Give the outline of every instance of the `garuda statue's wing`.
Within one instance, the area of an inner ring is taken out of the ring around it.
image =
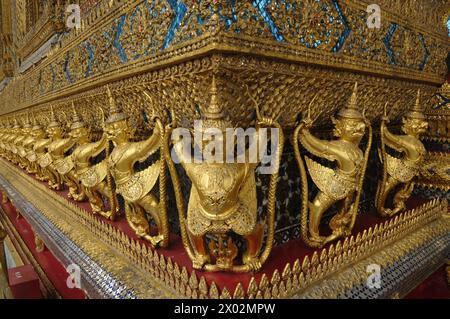
[[[18,147],[18,153],[20,157],[25,158],[27,154],[26,155],[26,151],[24,147],[23,146],[19,146],[21,147]]]
[[[48,153],[46,153],[42,155],[38,158],[38,162],[41,167],[44,168],[48,167],[52,162],[52,158],[50,154],[50,153],[46,152]]]
[[[26,156],[27,160],[31,162],[35,162],[37,159],[37,157],[36,153],[32,150],[30,150],[27,154]]]
[[[409,165],[407,161],[396,158],[386,153],[386,165],[387,173],[395,179],[403,183],[407,183],[413,179],[416,174],[416,168]]]
[[[116,188],[116,192],[121,194],[124,198],[126,200],[130,202],[134,202],[140,199],[144,196],[150,192],[156,183],[160,174],[161,163],[158,159],[155,163],[144,170],[136,173],[131,177],[132,178],[123,184],[117,183]]]
[[[105,179],[107,175],[108,169],[108,167],[107,160],[103,160],[103,161],[91,167],[86,171],[78,176],[79,179],[84,186],[89,188],[97,185]]]
[[[65,175],[74,168],[74,164],[72,158],[72,156],[68,156],[64,158],[56,161],[55,160],[54,165],[59,174],[64,175]]]
[[[336,200],[340,200],[344,198],[348,195],[350,191],[354,190],[355,184],[350,181],[343,178],[339,175],[339,173],[332,169],[324,166],[305,156],[306,165],[307,163],[308,170],[312,179],[315,184],[322,192]]]

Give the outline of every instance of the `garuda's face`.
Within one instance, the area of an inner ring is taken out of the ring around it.
[[[361,140],[364,135],[366,126],[363,120],[359,119],[339,118],[341,119],[336,120],[335,125],[338,137],[352,141],[357,141]]]
[[[74,129],[72,129],[69,134],[72,138],[79,139],[88,137],[89,132],[88,131],[86,128],[82,127]]]
[[[130,128],[126,120],[122,120],[112,123],[106,125],[105,131],[107,135],[108,139],[115,141],[119,139],[127,139],[129,136]]]
[[[45,132],[41,129],[36,129],[32,131],[32,136],[36,138],[42,138],[44,136]]]
[[[428,122],[422,119],[417,119],[405,118],[403,121],[403,130],[406,134],[419,135],[425,133],[428,129]]]
[[[60,127],[58,126],[54,127],[52,127],[47,129],[47,133],[48,133],[50,137],[54,137],[60,135],[62,132]]]

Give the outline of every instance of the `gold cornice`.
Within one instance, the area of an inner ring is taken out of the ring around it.
[[[49,18],[41,27],[32,31],[32,35],[23,39],[21,46],[17,49],[17,53],[19,57],[23,60],[42,46],[47,40],[51,38],[51,36],[57,32],[56,23]]]
[[[4,114],[45,103],[108,83],[160,68],[165,67],[204,55],[218,52],[248,54],[285,60],[291,62],[350,71],[383,77],[411,80],[421,83],[427,83],[435,86],[443,83],[443,77],[429,71],[420,71],[367,60],[343,54],[334,54],[321,50],[308,49],[300,45],[278,43],[272,39],[254,38],[248,36],[232,35],[220,32],[217,37],[207,33],[202,36],[178,45],[173,45],[167,50],[158,53],[153,56],[122,65],[116,65],[86,79],[81,79],[74,84],[68,84],[62,88],[21,102],[17,95],[11,101],[19,101],[2,111]],[[62,57],[71,49],[112,22],[117,17],[128,12],[143,0],[136,0],[125,3],[115,3],[111,7],[107,1],[102,2],[99,8],[92,12],[87,20],[83,22],[83,28],[79,30],[75,29],[62,40],[60,48],[53,51],[51,55],[34,68],[29,70],[23,75],[17,77],[9,91],[22,91],[21,83],[28,83],[36,77],[45,68]],[[433,28],[422,26],[411,25],[408,19],[403,18],[395,12],[383,11],[383,19],[401,24],[423,34],[438,40],[440,44],[450,48],[450,39]],[[351,8],[364,9],[367,3],[362,1],[344,0],[342,1]]]
[[[428,74],[406,68],[389,66],[378,62],[373,62],[368,67],[366,61],[360,59],[344,56],[335,56],[331,53],[323,52],[315,52],[299,46],[276,44],[268,40],[224,35],[217,36],[205,35],[181,45],[175,45],[170,49],[155,56],[118,66],[103,73],[81,80],[77,83],[34,99],[29,103],[25,103],[14,109],[10,109],[6,114],[33,107],[87,91],[110,83],[127,79],[144,73],[166,68],[208,55],[218,53],[225,53],[237,54],[268,58],[321,68],[325,68],[347,71],[387,79],[395,79],[426,84],[438,87],[442,82],[442,78],[436,75]],[[14,82],[27,83],[27,74],[16,77]],[[39,67],[34,69],[39,70]]]

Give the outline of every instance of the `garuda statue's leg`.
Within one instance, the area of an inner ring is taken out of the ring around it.
[[[72,171],[71,171],[66,174],[62,176],[62,179],[64,183],[65,183],[69,190],[69,195],[68,193],[69,198],[72,198],[77,201],[82,201],[86,198],[85,197],[83,190],[80,185],[75,178]]]
[[[84,187],[84,191],[89,200],[93,212],[99,214],[108,219],[114,220],[116,216],[116,212],[108,211],[104,203],[103,197],[110,199],[111,198],[111,194],[110,190],[105,181],[103,181],[95,186],[90,188]],[[115,206],[117,211],[118,206],[116,201]],[[116,198],[114,195],[114,201]],[[111,203],[110,204],[111,207]]]
[[[61,177],[57,171],[50,165],[49,166],[45,168],[45,172],[48,178],[48,183],[51,189],[56,190],[61,190],[62,187],[61,182]]]
[[[330,221],[329,225],[332,231],[332,234],[326,238],[325,242],[327,243],[339,238],[343,236],[350,235],[351,231],[354,203],[355,198],[354,193],[350,193],[342,202],[342,205],[338,213]]]
[[[262,246],[263,240],[264,228],[264,224],[257,224],[254,231],[250,234],[245,237],[247,245],[247,249],[244,254],[243,259],[244,264],[248,265],[250,269],[255,271],[260,269],[262,266],[260,260],[258,256]]]
[[[209,255],[206,246],[204,236],[197,236],[188,231],[189,238],[192,245],[192,247],[194,251],[195,257],[193,261],[193,268],[196,269],[202,269],[203,266],[210,261]]]
[[[154,246],[161,242],[164,238],[164,233],[168,233],[168,229],[162,229],[169,226],[162,224],[163,216],[159,215],[163,212],[160,208],[159,202],[155,196],[151,194],[147,194],[136,203],[143,208],[146,213],[149,213],[152,218],[156,224],[158,229],[158,236],[153,237],[150,241]]]
[[[396,215],[397,214],[405,210],[406,208],[406,201],[410,196],[414,188],[414,183],[410,182],[404,185],[395,195],[393,201],[394,205],[394,209],[391,211],[390,216]]]
[[[96,188],[89,188],[85,187],[85,193],[88,198],[91,208],[94,213],[99,213],[104,210],[104,207],[103,200],[101,196],[95,189]]]
[[[329,209],[335,201],[334,199],[324,193],[320,191],[319,192],[313,201],[309,203],[309,232],[311,237],[311,241],[321,244],[324,244],[325,238],[320,235],[319,228],[322,217],[325,211]]]
[[[388,196],[392,191],[399,183],[400,182],[390,176],[387,179],[385,189],[384,187],[384,192],[381,192],[381,185],[379,185],[380,193],[377,195],[379,195],[379,199],[377,200],[378,206],[379,204],[378,210],[382,216],[383,215],[388,216],[392,214],[391,209],[385,207],[386,205],[386,201]]]
[[[146,209],[137,202],[132,203],[130,202],[125,202],[125,216],[127,220],[128,224],[133,230],[137,236],[149,241],[153,246],[157,246],[161,241],[163,239],[162,235],[154,236],[150,236],[150,226],[146,217]],[[146,206],[152,206],[152,210],[154,210],[154,204],[151,199],[144,199],[145,197],[139,201]],[[153,212],[157,218],[154,222],[159,223],[159,217],[157,213]],[[148,212],[152,215],[152,213]]]

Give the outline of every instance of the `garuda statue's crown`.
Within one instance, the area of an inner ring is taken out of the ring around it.
[[[203,131],[209,128],[216,128],[224,132],[225,132],[227,128],[233,128],[233,124],[225,118],[225,114],[222,107],[219,103],[217,93],[218,92],[217,87],[215,74],[213,76],[212,82],[210,90],[210,103],[204,111],[202,115],[203,125]]]
[[[109,116],[105,122],[105,123],[109,124],[121,121],[128,119],[128,115],[125,114],[118,106],[115,101],[113,97],[110,89],[108,85],[107,88],[107,92],[109,101],[110,109]]]
[[[33,121],[33,125],[32,130],[38,130],[42,129],[41,125],[38,123],[34,115],[34,113],[32,113]]]
[[[409,111],[406,115],[407,118],[412,119],[425,119],[425,115],[422,113],[422,109],[420,105],[420,89],[418,89],[416,99],[416,101],[414,105]]]
[[[15,116],[14,118],[14,124],[13,129],[19,129],[21,127],[18,122]]]
[[[72,101],[72,106],[73,116],[71,128],[73,130],[79,128],[85,127],[85,126],[84,122],[80,119],[77,113],[73,102]]]
[[[56,119],[54,112],[53,106],[52,105],[50,106],[51,110],[51,115],[50,122],[48,126],[48,128],[51,128],[60,126],[59,122]]]
[[[357,119],[363,119],[362,113],[360,111],[357,104],[358,83],[356,82],[354,86],[353,91],[348,104],[347,106],[343,108],[338,112],[338,116],[342,118]]]
[[[31,128],[31,126],[29,118],[29,114],[27,111],[25,121],[23,127],[24,128]]]

